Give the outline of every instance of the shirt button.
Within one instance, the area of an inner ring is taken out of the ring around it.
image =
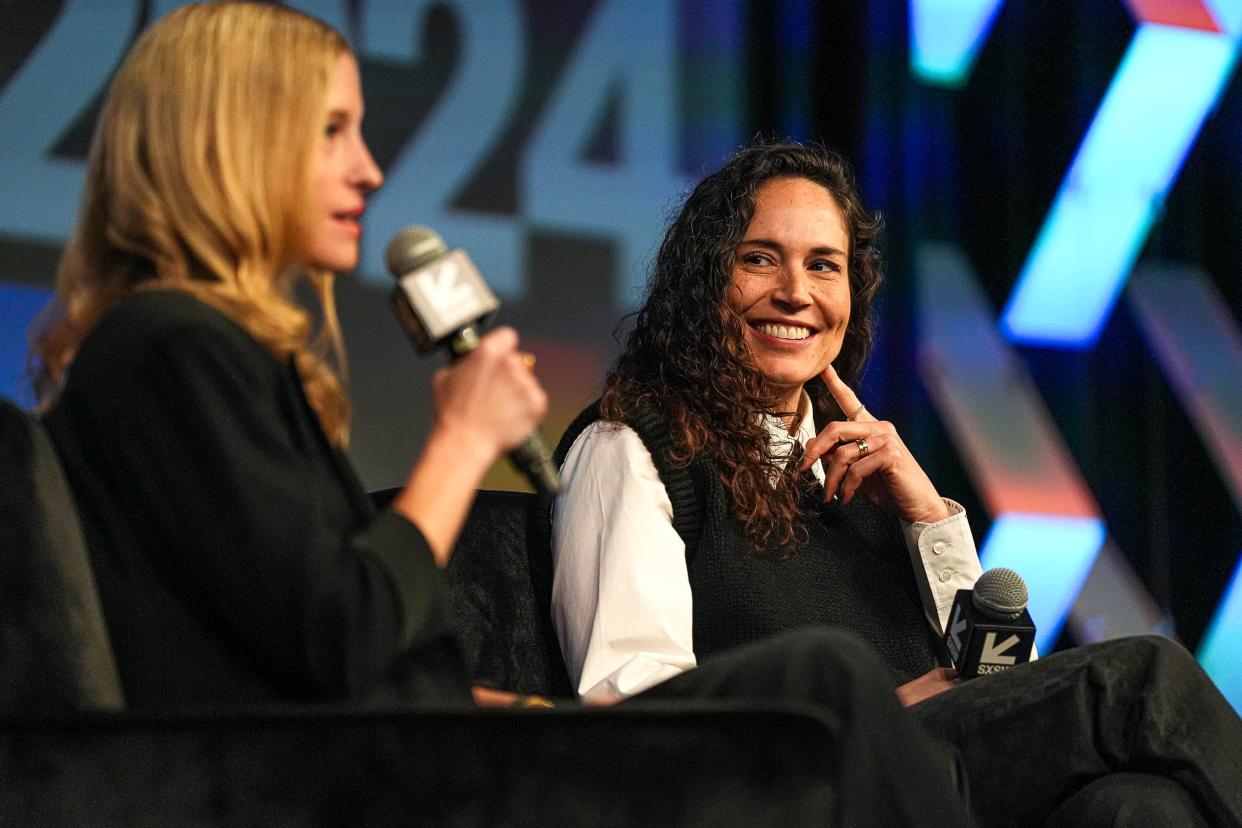
[[[940,571],[939,578],[940,582],[944,583],[949,581],[953,576],[955,574],[953,570],[949,569]]]
[[[947,548],[947,544],[941,541],[937,541],[939,542],[934,543],[932,548],[933,554],[938,556],[943,554]]]

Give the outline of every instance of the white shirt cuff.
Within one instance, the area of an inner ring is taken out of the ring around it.
[[[671,662],[667,656],[659,654],[646,655],[639,654],[611,672],[603,679],[584,691],[579,687],[579,694],[582,700],[589,701],[636,695],[697,665],[693,654],[686,658]]]
[[[913,557],[917,554],[916,567],[921,564],[932,605],[936,608],[941,633],[945,629],[951,607],[958,590],[971,588],[982,572],[974,540],[963,506],[945,497],[944,502],[951,512],[949,516],[933,523],[900,521],[907,545]]]

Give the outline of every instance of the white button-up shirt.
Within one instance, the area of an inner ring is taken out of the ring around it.
[[[553,618],[567,668],[578,694],[586,700],[635,694],[694,666],[692,596],[683,541],[672,526],[673,508],[650,455],[637,434],[627,426],[600,421],[588,426],[572,445],[561,471],[563,486],[553,514]],[[946,499],[951,515],[933,524],[901,522],[927,619],[936,632],[942,635],[956,591],[972,587],[982,570],[963,507]],[[803,445],[816,434],[808,398],[799,408],[804,413],[793,436],[775,416],[765,420],[774,444],[773,457],[788,458],[794,439]],[[825,475],[818,459],[810,469],[822,484]]]

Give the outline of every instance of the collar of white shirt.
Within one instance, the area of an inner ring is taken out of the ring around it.
[[[773,475],[784,468],[796,442],[805,448],[806,443],[817,434],[811,402],[807,392],[802,390],[797,415],[798,425],[793,434],[790,434],[780,417],[770,414],[763,415],[763,422],[770,436],[771,454],[774,462]],[[810,469],[821,486],[825,479],[822,463],[817,459]]]

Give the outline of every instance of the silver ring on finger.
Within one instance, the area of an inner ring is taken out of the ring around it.
[[[845,417],[847,421],[852,421],[865,409],[865,405],[860,404],[856,410],[851,414]]]
[[[866,456],[869,452],[871,450],[865,437],[857,440],[855,444],[858,449],[860,457]]]

